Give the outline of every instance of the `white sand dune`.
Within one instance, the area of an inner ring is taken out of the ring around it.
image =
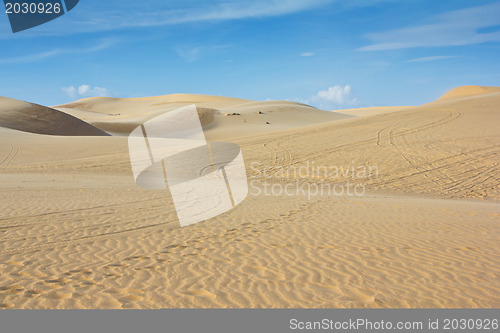
[[[258,102],[197,95],[175,95],[126,100],[99,98],[56,107],[92,123],[114,124],[120,135],[111,137],[56,137],[0,128],[0,308],[96,308],[247,307],[366,308],[498,307],[500,303],[500,204],[499,181],[500,88],[467,87],[450,92],[447,97],[423,106],[360,111],[361,116],[347,118],[290,102]],[[242,149],[251,187],[249,197],[229,213],[180,229],[169,191],[142,190],[134,184],[128,153],[126,129],[161,112],[190,103],[197,103],[206,119],[207,137],[239,143]],[[255,192],[267,183],[296,187],[326,184],[343,184],[347,181],[366,185],[365,196],[299,194],[266,196]],[[362,178],[347,174],[335,176],[309,172],[285,177],[282,170],[347,167],[377,168],[378,173]],[[270,126],[260,123],[261,116],[272,120]],[[355,116],[357,110],[345,111]],[[241,116],[225,116],[234,112]]]
[[[310,106],[298,103],[285,101],[272,101],[260,102],[226,97],[186,94],[174,94],[172,95],[138,98],[119,99],[115,98],[89,98],[63,105],[54,106],[59,110],[80,118],[101,129],[117,135],[127,135],[136,127],[151,118],[180,107],[195,104],[197,105],[199,113],[205,117],[202,121],[208,139],[224,139],[252,135],[256,133],[267,133],[279,130],[327,122],[351,117],[351,116],[317,109]]]

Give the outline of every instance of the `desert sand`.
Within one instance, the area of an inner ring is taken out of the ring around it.
[[[0,103],[0,307],[33,309],[102,308],[367,308],[487,308],[500,306],[500,197],[499,188],[500,88],[470,86],[457,88],[436,101],[420,106],[411,106],[325,111],[293,102],[281,101],[260,102],[222,97],[180,94],[132,99],[91,98],[49,108],[1,97]],[[208,140],[233,142],[241,146],[251,188],[247,199],[229,212],[206,221],[181,228],[168,190],[145,190],[134,184],[126,137],[136,126],[158,115],[189,104],[196,104]],[[294,190],[326,184],[344,184],[363,184],[363,195],[300,192],[266,195],[263,190],[266,183]],[[314,170],[377,170],[369,174],[313,172]],[[299,174],[285,174],[283,170],[309,170]]]

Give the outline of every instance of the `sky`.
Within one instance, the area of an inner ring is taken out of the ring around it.
[[[500,1],[426,0],[148,0],[137,1],[116,0],[82,0],[73,10],[53,21],[19,33],[12,33],[4,7],[0,6],[0,95],[50,106],[94,96],[123,97],[136,97],[184,93],[216,95],[259,100],[288,100],[301,102],[328,110],[373,106],[420,105],[434,100],[454,87],[465,85],[500,86]]]

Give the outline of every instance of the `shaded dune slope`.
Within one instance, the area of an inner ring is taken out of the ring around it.
[[[72,136],[105,136],[109,134],[75,117],[51,108],[31,103],[4,97],[0,97],[0,127],[26,132],[49,135]]]

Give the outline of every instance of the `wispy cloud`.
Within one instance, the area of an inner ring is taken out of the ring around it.
[[[63,55],[74,54],[91,53],[100,51],[108,48],[116,44],[117,40],[101,40],[95,45],[85,48],[70,48],[64,49],[60,48],[52,50],[29,55],[26,55],[14,57],[0,58],[0,64],[32,63],[40,61],[57,56]]]
[[[362,51],[375,51],[422,47],[460,46],[490,42],[500,42],[500,31],[495,31],[487,32],[487,28],[500,25],[500,2],[497,3],[457,10],[441,14],[430,18],[431,23],[427,24],[380,32],[367,34],[366,38],[371,40],[372,44],[363,47],[358,50]]]
[[[62,53],[62,49],[55,49],[55,50],[44,52],[34,54],[30,55],[16,57],[6,58],[0,58],[0,64],[26,63],[35,62],[39,61],[59,55]]]
[[[314,56],[314,53],[310,52],[305,52],[300,55],[303,57],[309,57]]]
[[[91,85],[83,84],[77,87],[73,86],[66,87],[62,87],[61,90],[65,95],[72,99],[79,98],[89,97],[104,96],[109,96],[109,90],[105,88],[95,86],[92,89]]]
[[[426,62],[440,60],[455,58],[457,58],[457,56],[429,56],[427,57],[423,57],[412,59],[405,62],[409,63],[422,62]]]
[[[278,0],[236,1],[221,1],[217,4],[207,11],[191,11],[182,15],[177,15],[168,19],[163,21],[164,24],[203,21],[211,21],[230,20],[248,18],[254,18],[276,16],[290,14],[317,7],[333,2],[330,0],[311,0],[307,1],[299,0]]]

